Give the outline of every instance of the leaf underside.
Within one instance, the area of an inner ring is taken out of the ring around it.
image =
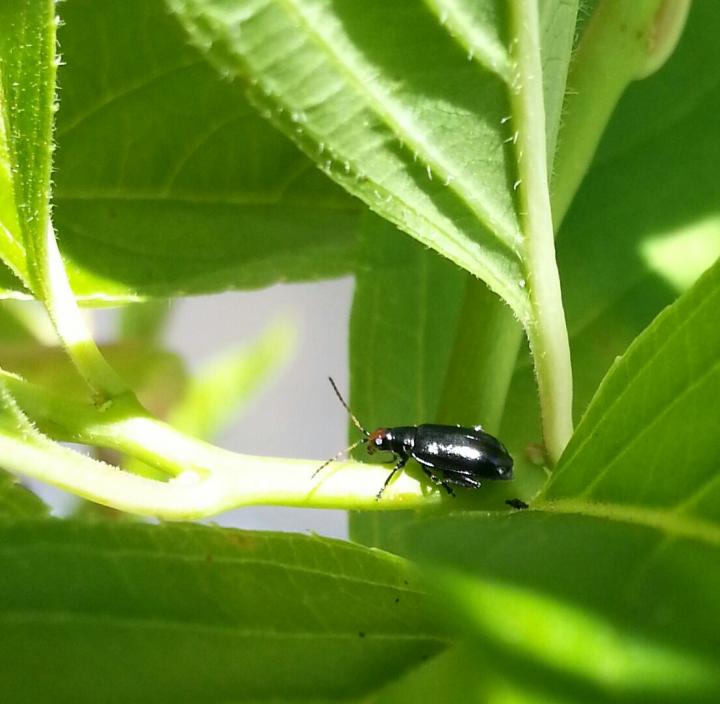
[[[210,0],[173,0],[169,1],[197,45],[203,47],[221,71],[246,79],[252,101],[338,183],[390,221],[484,280],[509,303],[519,317],[526,318],[527,294],[518,283],[524,278],[519,250],[522,243],[512,184],[517,181],[509,99],[511,75],[504,14],[491,6],[469,11],[467,31],[483,30],[484,12],[491,9],[490,29],[497,37],[470,36],[452,31],[420,4],[403,4],[338,2],[330,4],[316,0],[257,1],[235,8]]]

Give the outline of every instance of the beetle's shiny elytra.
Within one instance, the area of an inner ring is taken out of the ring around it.
[[[473,489],[479,488],[482,480],[510,480],[513,475],[513,460],[502,443],[479,426],[467,427],[432,424],[380,428],[370,432],[364,428],[350,410],[340,393],[331,377],[330,384],[356,426],[363,434],[363,438],[343,452],[347,452],[366,441],[368,453],[383,451],[392,453],[394,465],[390,474],[377,495],[378,500],[395,474],[401,470],[410,459],[414,459],[433,483],[442,486],[451,495],[455,495],[452,486]],[[339,456],[338,455],[325,463],[314,472],[313,477]]]

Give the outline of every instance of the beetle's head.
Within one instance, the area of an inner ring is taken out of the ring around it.
[[[392,441],[392,434],[387,428],[379,428],[368,435],[368,442],[367,447],[368,453],[372,454],[378,451],[391,451],[390,445]]]

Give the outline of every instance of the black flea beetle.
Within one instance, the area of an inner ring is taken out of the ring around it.
[[[322,465],[314,472],[313,477],[334,460],[367,440],[367,452],[385,451],[393,454],[394,467],[377,496],[378,500],[395,474],[403,468],[410,459],[414,459],[432,482],[443,487],[450,495],[455,495],[451,485],[472,489],[479,488],[482,480],[510,480],[513,475],[513,461],[507,450],[498,439],[482,430],[481,426],[467,427],[432,424],[377,429],[370,433],[353,414],[337,388],[333,379],[329,378],[332,387],[357,428],[362,432],[364,437]]]

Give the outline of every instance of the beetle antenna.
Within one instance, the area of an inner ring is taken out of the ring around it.
[[[346,449],[341,451],[331,458],[325,462],[317,469],[312,473],[312,478],[314,478],[326,467],[334,461],[335,461],[345,454],[350,452],[358,446],[365,441],[365,438],[361,438]]]
[[[363,433],[365,437],[369,437],[370,433],[365,429],[356,417],[352,412],[340,393],[332,377],[328,377],[334,391],[340,401],[348,413],[352,420],[355,426]]]

